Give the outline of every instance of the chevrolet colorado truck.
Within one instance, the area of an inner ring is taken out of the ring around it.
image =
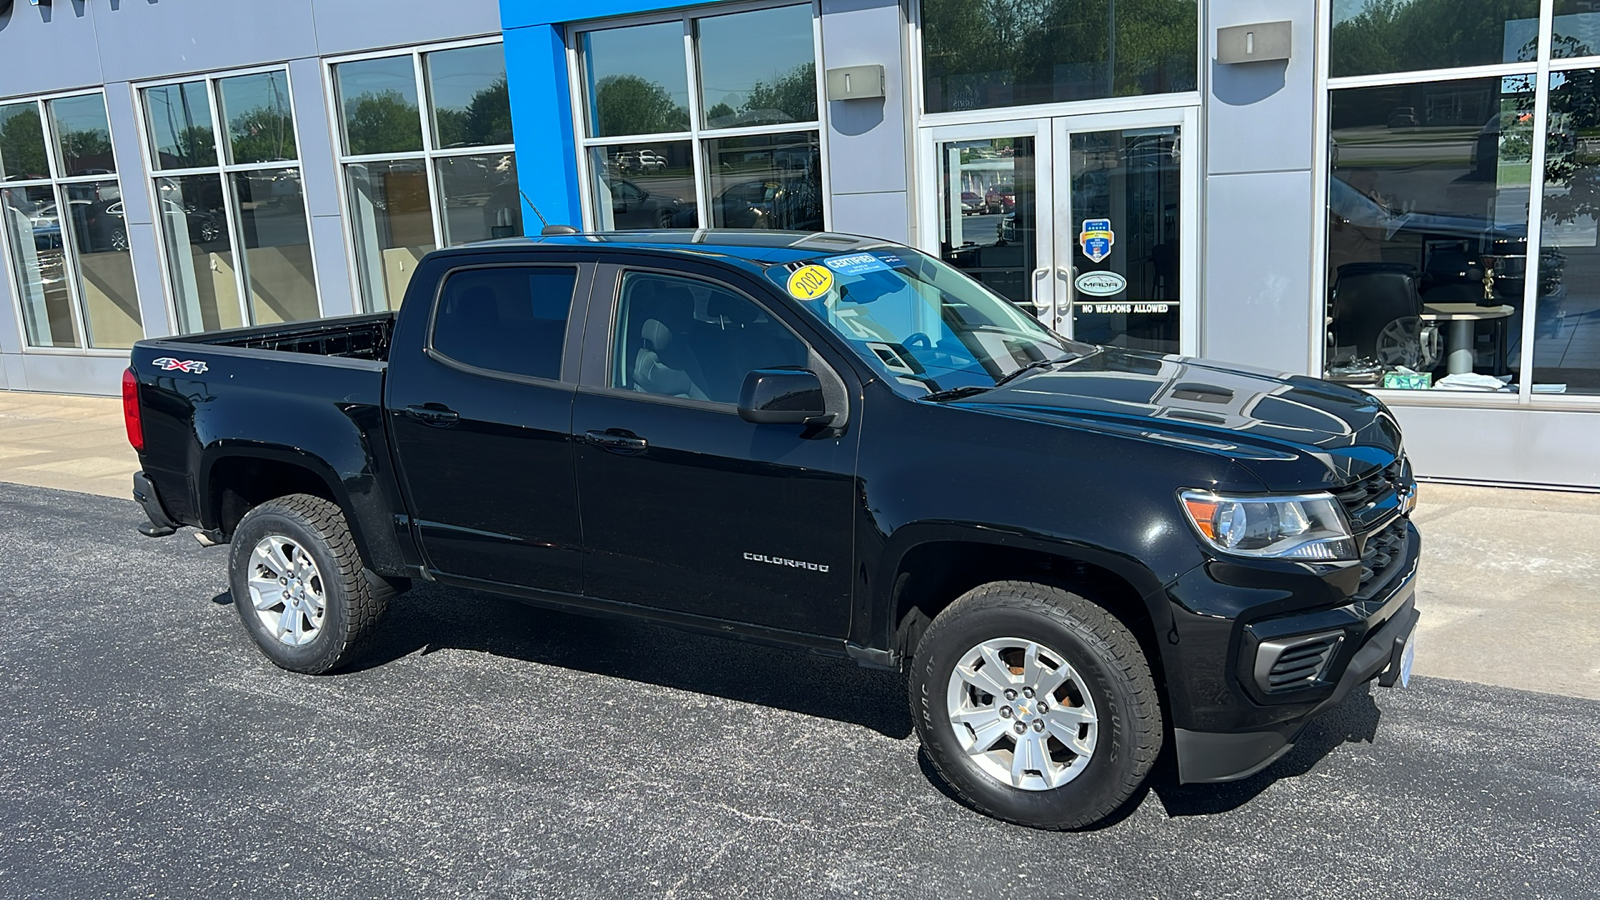
[[[564,610],[633,618],[839,656],[905,673],[914,726],[937,772],[971,805],[1001,819],[1052,830],[1089,827],[1128,802],[1167,745],[1183,782],[1221,782],[1254,774],[1287,752],[1307,721],[1367,681],[1409,681],[1419,534],[1409,519],[1416,491],[1395,419],[1377,398],[1318,379],[1069,341],[947,264],[904,246],[834,233],[673,232],[527,237],[436,251],[417,266],[400,311],[142,341],[123,384],[128,433],[142,464],[133,486],[155,536],[194,526],[205,543],[228,543],[230,589],[245,631],[277,666],[314,675],[345,665],[374,633],[388,600],[417,579],[481,589]]]

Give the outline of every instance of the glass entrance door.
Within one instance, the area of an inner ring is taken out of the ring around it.
[[[1196,115],[1190,108],[941,127],[926,130],[921,168],[935,188],[935,202],[924,212],[924,246],[1068,336],[1095,343],[1165,353],[1194,353],[1198,166],[1192,147]]]

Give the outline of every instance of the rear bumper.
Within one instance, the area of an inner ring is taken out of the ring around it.
[[[171,535],[181,526],[168,515],[152,483],[142,470],[133,474],[133,497],[143,509],[149,521],[138,526],[140,533],[150,537],[158,537]]]
[[[1353,652],[1339,654],[1344,660],[1342,673],[1322,687],[1308,690],[1316,695],[1315,703],[1288,705],[1293,712],[1288,718],[1239,730],[1211,731],[1174,728],[1174,741],[1180,780],[1186,783],[1222,782],[1246,778],[1264,769],[1292,749],[1295,739],[1313,717],[1342,702],[1357,687],[1375,679],[1384,687],[1392,686],[1399,677],[1404,653],[1420,617],[1415,607],[1415,567],[1411,569],[1366,621],[1371,623]],[[1265,713],[1268,708],[1249,701],[1249,705]],[[1308,624],[1318,620],[1307,617],[1306,633],[1315,629]]]

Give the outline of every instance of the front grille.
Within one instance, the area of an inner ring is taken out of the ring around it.
[[[1257,650],[1256,678],[1260,688],[1270,694],[1308,686],[1322,677],[1343,639],[1343,632],[1329,632],[1316,635],[1263,642]]]
[[[1346,487],[1334,490],[1333,495],[1353,521],[1359,520],[1361,513],[1376,500],[1388,495],[1392,496],[1400,486],[1411,481],[1408,462],[1402,455],[1383,470]]]
[[[1407,520],[1401,516],[1379,531],[1367,537],[1361,557],[1361,580],[1353,599],[1360,600],[1368,599],[1388,584],[1394,571],[1405,556],[1407,540]]]

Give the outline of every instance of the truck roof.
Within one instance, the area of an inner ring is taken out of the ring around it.
[[[758,269],[827,254],[839,254],[886,247],[901,248],[899,244],[878,238],[827,232],[802,232],[729,229],[677,229],[673,230],[606,232],[532,236],[486,241],[440,251],[444,253],[477,251],[485,249],[510,250],[561,247],[690,256],[701,259],[712,257],[750,269]]]

